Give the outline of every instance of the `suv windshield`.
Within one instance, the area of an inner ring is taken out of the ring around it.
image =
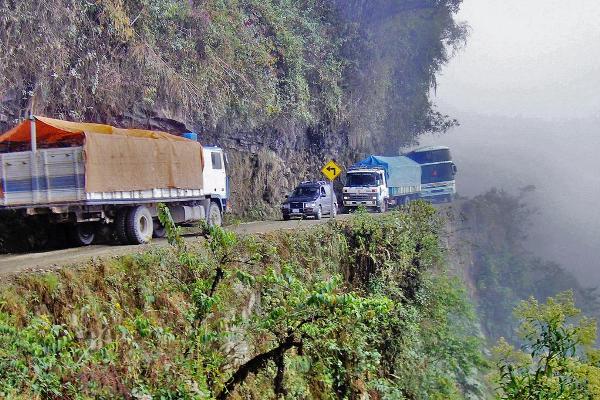
[[[313,198],[317,197],[318,193],[318,187],[314,186],[299,186],[294,190],[293,195],[295,197],[313,197]]]
[[[352,173],[348,175],[348,186],[378,186],[378,174],[374,173]]]

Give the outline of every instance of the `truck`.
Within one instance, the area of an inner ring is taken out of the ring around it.
[[[456,193],[456,185],[455,176],[457,172],[457,168],[453,161],[449,148],[445,146],[429,146],[416,149],[406,154],[407,157],[420,164],[422,173],[421,176],[421,192],[420,197],[424,200],[434,203],[449,202],[453,200]]]
[[[419,198],[421,190],[421,166],[416,162],[405,156],[388,157],[372,155],[351,166],[346,173],[346,183],[343,189],[343,212],[349,212],[361,206],[380,212],[386,211],[388,207],[407,204],[411,201]]]
[[[107,230],[115,236],[121,244],[140,244],[149,242],[151,238],[164,236],[165,230],[158,219],[158,206],[160,202],[167,206],[175,223],[186,224],[204,220],[213,225],[220,225],[228,206],[229,190],[226,155],[221,148],[201,145],[193,132],[179,136],[157,131],[117,128],[109,125],[73,122],[37,116],[32,116],[0,136],[0,210],[12,210],[27,223],[27,219],[40,218],[49,224],[59,224],[67,229],[69,236],[76,245],[91,245],[99,232]]]

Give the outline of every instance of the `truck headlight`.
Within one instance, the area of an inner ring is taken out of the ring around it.
[[[316,204],[314,203],[307,203],[306,206],[310,208],[312,208],[316,207]]]
[[[377,196],[372,196],[373,201],[374,200],[377,200]]]
[[[345,200],[349,200],[351,198],[348,196],[343,196],[344,201]]]
[[[281,208],[284,209],[289,209],[290,207],[289,203],[283,203],[282,205],[281,203]]]

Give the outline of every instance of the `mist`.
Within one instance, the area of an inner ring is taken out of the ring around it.
[[[461,125],[442,136],[430,136],[422,139],[421,144],[447,144],[452,147],[458,168],[457,185],[459,195],[474,196],[495,187],[515,192],[526,185],[535,185],[536,190],[528,196],[528,203],[537,208],[527,245],[536,255],[559,263],[576,274],[584,286],[600,286],[600,261],[595,254],[600,247],[600,212],[596,203],[600,196],[600,165],[597,154],[600,147],[598,128],[600,121],[600,65],[597,61],[600,57],[600,2],[589,0],[567,2],[540,0],[524,2],[517,0],[465,0],[459,17],[471,26],[471,33],[467,44],[448,65],[439,79],[436,98],[441,111],[459,119]]]

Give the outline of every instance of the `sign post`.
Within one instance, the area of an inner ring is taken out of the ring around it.
[[[334,198],[334,188],[333,183],[336,178],[341,174],[342,170],[340,166],[336,164],[335,160],[331,160],[322,167],[321,171],[325,177],[329,179],[330,183],[330,198],[331,202],[330,215],[332,219],[337,212],[337,209],[334,215],[334,208],[335,206],[333,198]]]

